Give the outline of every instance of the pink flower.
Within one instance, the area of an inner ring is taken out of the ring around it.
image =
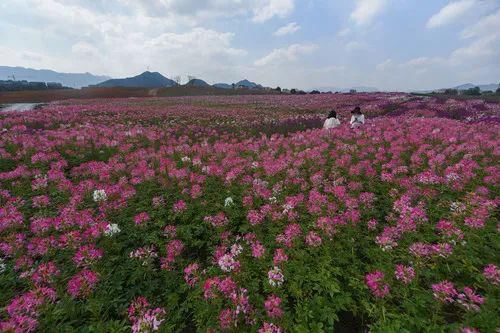
[[[454,302],[455,298],[458,294],[454,286],[451,282],[445,280],[437,284],[433,284],[432,287],[434,297],[440,301],[444,303],[450,303]]]
[[[460,333],[480,333],[480,331],[474,328],[465,327],[460,329]]]
[[[273,318],[277,318],[282,316],[283,315],[283,311],[280,307],[281,303],[281,298],[278,298],[280,297],[274,295],[270,295],[266,300],[264,304],[268,317]]]
[[[269,323],[265,322],[262,327],[258,331],[258,333],[282,333],[281,329],[277,326],[271,323]]]
[[[500,284],[500,270],[496,265],[492,264],[490,264],[485,267],[483,271],[483,275],[493,284],[498,285]]]
[[[226,277],[225,279],[221,280],[220,281],[218,285],[219,291],[226,297],[231,297],[235,294],[237,287],[236,283],[233,281],[231,277]]]
[[[252,255],[253,257],[258,258],[262,257],[265,253],[265,249],[263,245],[259,242],[258,241],[254,241],[251,245]]]
[[[370,230],[375,230],[377,226],[378,223],[376,219],[372,219],[367,222],[367,228]]]
[[[311,231],[307,234],[306,239],[306,244],[313,247],[317,247],[321,245],[322,244],[322,240],[320,236],[316,233],[313,231]]]
[[[275,265],[279,265],[280,263],[288,261],[288,257],[284,251],[283,249],[279,248],[277,249],[276,250],[273,258],[273,262]]]
[[[158,331],[161,325],[165,321],[164,317],[166,313],[163,308],[159,308],[151,309],[148,302],[146,298],[142,297],[138,297],[131,303],[128,309],[129,320],[132,322],[132,333],[145,333],[149,332]]]
[[[259,212],[255,210],[250,210],[247,215],[247,218],[250,223],[250,224],[254,226],[259,224],[263,221],[265,216]]]
[[[176,213],[180,213],[186,210],[187,208],[187,204],[182,200],[178,200],[173,206],[173,211]]]
[[[269,270],[268,273],[268,278],[269,284],[273,287],[278,287],[282,285],[284,281],[284,276],[280,268],[276,266],[274,266],[273,269]]]
[[[98,275],[96,273],[89,270],[85,269],[72,277],[68,282],[67,287],[67,291],[71,296],[75,298],[88,296],[95,287],[99,279]]]
[[[84,267],[89,266],[98,260],[103,256],[103,252],[101,249],[97,249],[94,245],[83,245],[76,253],[73,258],[74,263],[78,266],[80,267]]]
[[[240,266],[240,265],[239,261],[235,260],[233,256],[230,254],[225,254],[218,260],[218,264],[221,269],[225,272],[230,272],[234,270],[237,270]]]
[[[198,281],[199,280],[197,274],[199,267],[198,263],[193,263],[189,265],[184,269],[184,279],[187,284],[191,287],[194,287]]]
[[[415,272],[412,266],[406,266],[399,264],[397,265],[396,266],[395,275],[396,279],[404,283],[405,284],[409,284],[413,280],[415,276]]]
[[[165,225],[164,232],[163,230],[165,236],[168,237],[172,238],[176,236],[176,226],[172,225],[167,225],[166,227]]]
[[[389,287],[388,285],[383,283],[384,278],[385,276],[383,272],[379,271],[375,271],[371,273],[370,273],[365,276],[365,282],[368,287],[371,291],[373,295],[379,298],[382,298],[389,294]]]
[[[215,278],[209,278],[205,281],[203,285],[204,295],[205,299],[210,299],[215,297],[214,288],[218,287],[220,280],[218,277],[213,277]]]
[[[221,212],[216,215],[212,216],[206,216],[204,217],[204,221],[209,223],[213,226],[216,227],[220,227],[224,226],[229,222],[227,218],[223,212]]]
[[[149,214],[146,212],[141,212],[134,217],[134,221],[136,225],[140,225],[150,220]]]
[[[472,288],[468,287],[464,287],[462,293],[459,293],[456,299],[457,303],[459,304],[467,310],[470,311],[476,311],[476,312],[480,310],[480,304],[481,306],[484,302],[484,298],[481,296],[475,293],[475,292]]]
[[[40,264],[34,272],[32,276],[31,277],[34,283],[38,285],[46,284],[50,284],[54,282],[56,277],[60,275],[60,272],[54,262],[50,261],[50,262]]]
[[[220,312],[219,317],[219,321],[221,329],[228,329],[237,324],[233,315],[233,311],[230,309],[224,309]]]

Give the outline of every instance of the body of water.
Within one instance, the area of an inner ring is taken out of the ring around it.
[[[15,103],[13,104],[8,104],[0,105],[0,112],[21,112],[33,110],[42,108],[45,104],[41,103]]]

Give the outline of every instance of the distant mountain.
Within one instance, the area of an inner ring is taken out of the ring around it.
[[[211,86],[208,83],[200,79],[193,79],[186,83],[186,86],[205,87]]]
[[[481,91],[486,91],[490,90],[491,91],[496,91],[496,90],[499,86],[499,84],[493,84],[495,83],[489,84],[482,84],[476,85],[471,83],[467,83],[454,87],[453,88],[453,89],[462,90],[468,90],[468,89],[476,87],[476,86],[480,88]]]
[[[79,88],[101,82],[110,78],[106,76],[98,76],[88,73],[62,73],[44,69],[39,70],[30,68],[18,67],[0,66],[0,80],[12,80],[14,75],[16,81],[23,80],[34,82],[54,82],[62,84],[64,86],[75,88]]]
[[[213,87],[217,88],[226,89],[231,89],[233,88],[231,84],[221,83],[215,83],[217,84],[213,84]]]
[[[259,88],[263,88],[262,87],[261,85],[254,82],[252,82],[246,79],[240,81],[236,83],[235,82],[236,87],[243,87],[251,89]]]
[[[132,77],[120,79],[111,79],[100,83],[94,86],[99,87],[132,87],[151,88],[170,87],[175,86],[178,84],[172,80],[165,77],[157,72],[151,72],[147,71],[139,75]]]

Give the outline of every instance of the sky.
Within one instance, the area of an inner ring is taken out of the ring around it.
[[[181,76],[185,83],[188,74],[203,79],[210,83],[235,82],[245,78],[265,85],[304,89],[335,87],[369,86],[384,90],[402,91],[448,87],[470,82],[477,84],[500,82],[500,0],[0,0],[0,65],[48,69],[65,72],[86,72],[118,78],[136,75],[146,70],[157,71],[168,77]]]

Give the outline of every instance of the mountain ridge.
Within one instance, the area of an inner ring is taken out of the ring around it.
[[[97,84],[93,87],[130,87],[151,88],[170,87],[177,86],[176,82],[164,76],[158,72],[154,72],[146,71],[136,76],[116,79],[111,79]]]
[[[56,82],[68,87],[75,88],[79,88],[95,84],[110,79],[110,77],[101,75],[95,75],[87,72],[85,73],[71,73],[59,72],[48,69],[36,69],[17,66],[0,66],[0,80],[12,80],[14,75],[14,78],[19,81],[24,80],[32,82]]]

